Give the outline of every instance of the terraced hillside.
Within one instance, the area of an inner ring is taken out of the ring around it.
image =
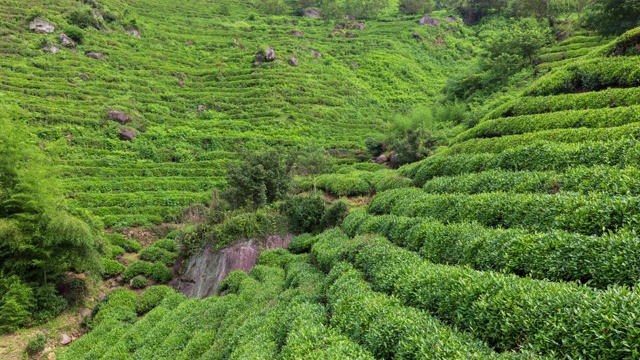
[[[110,295],[97,312],[92,331],[59,356],[63,359],[165,359],[251,359],[338,358],[473,359],[508,358],[631,359],[640,357],[640,258],[638,176],[640,148],[637,114],[639,57],[615,50],[640,43],[636,30],[592,52],[588,58],[558,67],[532,84],[516,100],[502,105],[430,158],[393,171],[329,174],[317,184],[339,195],[354,195],[374,188],[379,192],[364,209],[353,211],[340,227],[315,236],[307,234],[296,237],[287,249],[263,252],[259,265],[248,275],[238,271],[227,278],[220,295],[203,300],[186,300],[168,290],[150,289],[139,297],[129,291]],[[153,308],[141,321],[135,317]]]
[[[40,4],[15,0],[0,2],[0,98],[3,116],[30,124],[40,143],[56,160],[54,168],[63,177],[67,193],[78,207],[92,210],[109,227],[152,224],[173,220],[189,205],[210,202],[210,190],[224,188],[226,164],[239,158],[239,151],[257,151],[272,147],[290,150],[323,147],[337,158],[366,157],[364,138],[383,132],[385,119],[418,103],[430,102],[457,61],[470,58],[476,50],[467,39],[471,32],[455,21],[439,27],[419,27],[415,17],[367,22],[364,30],[337,29],[321,20],[292,16],[268,16],[249,3],[228,1],[112,0],[93,1],[55,0]],[[67,29],[71,14],[77,9],[116,16],[118,20],[103,23],[107,30],[84,29],[84,41],[72,49],[59,45],[58,35]],[[29,19],[37,16],[50,20],[57,28],[51,35],[29,32]],[[275,50],[277,60],[254,67],[255,53],[269,47]],[[119,139],[122,129],[134,130],[138,135],[131,142]],[[121,111],[127,117],[109,116],[111,111]],[[42,50],[53,46],[60,48],[56,54]],[[288,58],[297,58],[298,66],[289,66]],[[89,58],[85,53],[100,53],[100,59]],[[417,41],[412,35],[413,31],[423,37]]]

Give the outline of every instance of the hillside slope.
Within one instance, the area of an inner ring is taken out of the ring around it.
[[[202,300],[188,300],[167,290],[149,305],[151,296],[124,292],[111,295],[96,314],[92,331],[59,356],[63,359],[98,358],[109,345],[116,343],[102,358],[143,359],[151,358],[208,359],[378,358],[443,359],[534,358],[627,359],[640,357],[640,294],[636,285],[640,277],[640,239],[635,231],[640,217],[638,162],[640,149],[637,114],[640,57],[628,53],[640,43],[636,30],[603,47],[594,47],[589,56],[567,65],[554,67],[511,102],[502,105],[431,158],[383,174],[397,179],[395,189],[380,189],[366,209],[351,212],[340,229],[329,230],[317,236],[301,235],[292,241],[288,250],[274,250],[261,254],[260,265],[248,275],[237,271],[226,279],[221,295]],[[371,172],[361,171],[348,174],[331,174],[334,179],[349,178],[344,184],[382,185]],[[135,318],[155,306],[141,321]],[[325,190],[333,191],[328,181]]]
[[[321,20],[292,16],[268,16],[244,2],[193,1],[105,0],[94,1],[56,0],[41,4],[17,0],[0,3],[0,103],[2,116],[29,124],[41,144],[56,160],[54,170],[59,172],[71,202],[98,215],[108,227],[155,224],[178,219],[186,206],[210,202],[210,190],[223,188],[226,164],[237,160],[241,151],[257,151],[273,147],[291,150],[322,147],[338,158],[366,158],[364,138],[385,132],[384,121],[395,113],[405,111],[415,104],[431,102],[457,62],[473,57],[472,33],[456,21],[437,27],[418,27],[415,17],[385,21],[368,21],[364,30],[335,29]],[[103,32],[89,27],[83,30],[84,40],[73,49],[60,46],[58,36],[67,30],[76,9],[117,21],[100,21]],[[39,34],[29,31],[29,20],[37,16],[50,20],[57,28],[52,34]],[[277,60],[254,67],[255,55],[269,46],[275,50]],[[122,128],[137,132],[133,141],[120,140]],[[53,46],[59,48],[56,54],[42,50]],[[295,68],[287,63],[293,56],[299,64]],[[101,53],[100,59],[88,58],[88,53]],[[416,40],[411,33],[415,32],[424,38]],[[109,117],[112,110],[124,113]]]

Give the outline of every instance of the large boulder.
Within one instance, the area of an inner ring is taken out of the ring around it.
[[[71,48],[76,46],[75,42],[65,34],[64,33],[59,35],[60,44],[63,46],[67,47],[71,47]]]
[[[55,27],[52,23],[47,20],[40,18],[36,18],[31,22],[29,27],[31,31],[33,31],[37,33],[48,33],[46,34],[52,33],[55,31]]]
[[[102,53],[94,52],[90,52],[85,55],[88,57],[94,59],[99,60],[101,59],[103,55]]]
[[[316,18],[320,18],[321,16],[320,12],[318,10],[312,9],[306,9],[302,11],[301,15],[305,17]]]
[[[130,117],[126,114],[120,111],[110,111],[108,115],[109,119],[117,122],[123,124],[129,121]]]
[[[131,141],[137,136],[137,132],[131,129],[123,128],[121,130],[120,128],[119,137],[120,139],[126,141]]]
[[[275,51],[271,48],[267,47],[264,52],[265,58],[265,59],[267,62],[274,61],[276,56],[276,55]]]
[[[288,64],[292,66],[298,66],[298,61],[294,58],[293,57],[288,59]]]
[[[425,16],[418,20],[418,24],[420,25],[427,26],[433,26],[431,27],[439,26],[441,23],[441,21],[437,19],[427,16]]]

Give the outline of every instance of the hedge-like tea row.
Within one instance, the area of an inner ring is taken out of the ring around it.
[[[427,194],[418,189],[398,189],[388,191],[374,197],[368,207],[369,212],[375,214],[388,214],[401,216],[431,218],[443,222],[477,222],[484,226],[509,228],[518,227],[538,231],[562,230],[589,235],[597,235],[623,228],[632,228],[640,224],[640,197],[614,196],[599,193],[586,195],[564,194],[535,194],[489,193],[471,195],[461,194]]]
[[[367,195],[374,191],[384,191],[390,189],[405,187],[411,186],[411,180],[401,176],[395,172],[390,170],[375,171],[377,172],[357,171],[349,173],[324,174],[317,177],[316,182],[317,187],[336,196],[354,196]],[[308,183],[306,187],[310,187],[312,184]]]
[[[399,300],[380,293],[373,292],[369,284],[363,280],[362,273],[346,263],[341,263],[334,267],[328,277],[333,280],[327,292],[328,305],[331,310],[331,326],[363,346],[379,359],[450,359],[454,358],[467,359],[517,358],[517,354],[509,353],[499,355],[491,350],[484,344],[468,335],[453,330],[422,311],[402,305]]]
[[[450,142],[457,143],[474,138],[487,138],[526,133],[553,129],[574,128],[584,127],[591,128],[614,127],[636,122],[640,121],[640,106],[631,106],[629,107],[596,109],[592,110],[575,110],[563,111],[545,114],[525,115],[514,117],[489,120],[480,123],[474,127],[460,134]]]
[[[598,192],[613,195],[631,195],[636,196],[640,195],[640,171],[637,167],[622,168],[605,166],[581,167],[571,168],[562,173],[551,171],[542,172],[536,171],[515,171],[491,170],[486,172],[434,178],[429,181],[423,186],[423,190],[428,193],[437,194],[456,193],[473,194],[493,192],[538,193],[574,192],[583,194]]]
[[[542,62],[552,62],[566,59],[570,59],[583,56],[594,52],[594,49],[590,47],[580,48],[571,50],[567,49],[561,51],[551,52],[546,53],[542,54],[538,57]]]
[[[531,95],[535,96],[559,94],[580,91],[590,91],[604,89],[610,87],[636,87],[640,85],[640,69],[638,69],[638,57],[627,57],[597,58],[568,65],[542,78],[534,83],[525,91],[524,95]]]
[[[512,148],[532,145],[543,141],[550,142],[573,144],[585,142],[597,142],[618,141],[627,139],[640,140],[640,123],[631,123],[624,126],[603,128],[579,128],[557,129],[514,135],[509,135],[496,138],[479,138],[471,139],[461,143],[457,143],[450,147],[443,150],[438,155],[472,154],[483,153],[498,153]]]
[[[612,142],[590,142],[575,144],[563,144],[543,142],[537,142],[531,145],[518,147],[504,151],[498,154],[479,154],[446,156],[446,154],[433,156],[422,161],[400,169],[402,174],[413,179],[415,185],[422,186],[430,179],[440,176],[450,176],[492,170],[530,171],[563,170],[571,167],[584,166],[607,165],[624,167],[637,165],[640,160],[640,142],[633,140]]]
[[[483,121],[502,117],[506,117],[547,113],[570,110],[580,110],[630,106],[640,104],[640,88],[613,88],[594,92],[533,97],[525,95],[496,108],[483,117]]]
[[[343,227],[349,236],[370,233],[376,233],[386,237],[395,244],[418,253],[424,258],[434,263],[454,265],[467,265],[477,270],[488,270],[556,281],[579,281],[593,287],[604,288],[610,285],[623,285],[634,286],[640,279],[640,239],[635,233],[628,231],[596,237],[558,231],[553,231],[542,233],[533,233],[517,229],[493,229],[470,223],[444,224],[440,222],[413,218],[400,217],[392,215],[374,216],[359,212],[354,212],[346,218]]]
[[[499,351],[523,350],[556,358],[626,359],[640,356],[640,294],[625,288],[614,287],[605,291],[596,290],[570,283],[557,283],[523,278],[491,272],[481,272],[465,268],[431,264],[412,252],[393,245],[383,238],[356,238],[349,242],[335,241],[330,238],[319,241],[314,247],[314,252],[323,253],[326,249],[339,248],[322,255],[335,263],[345,259],[352,261],[364,274],[375,290],[395,295],[407,305],[424,310],[488,343]]]

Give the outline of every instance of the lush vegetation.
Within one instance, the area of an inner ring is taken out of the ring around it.
[[[451,0],[306,0],[292,1],[52,0],[37,5],[21,0],[0,3],[0,220],[0,333],[49,321],[66,309],[93,308],[82,316],[86,333],[64,349],[54,349],[59,359],[584,359],[626,359],[640,357],[640,238],[636,232],[640,221],[640,60],[637,0]],[[251,239],[258,250],[271,234],[291,241],[287,249],[263,250],[254,269],[230,272],[213,297],[189,299],[168,286],[190,259]],[[46,334],[33,334],[24,345],[27,356],[38,357],[55,341]],[[30,31],[31,21],[53,23],[52,33]]]

